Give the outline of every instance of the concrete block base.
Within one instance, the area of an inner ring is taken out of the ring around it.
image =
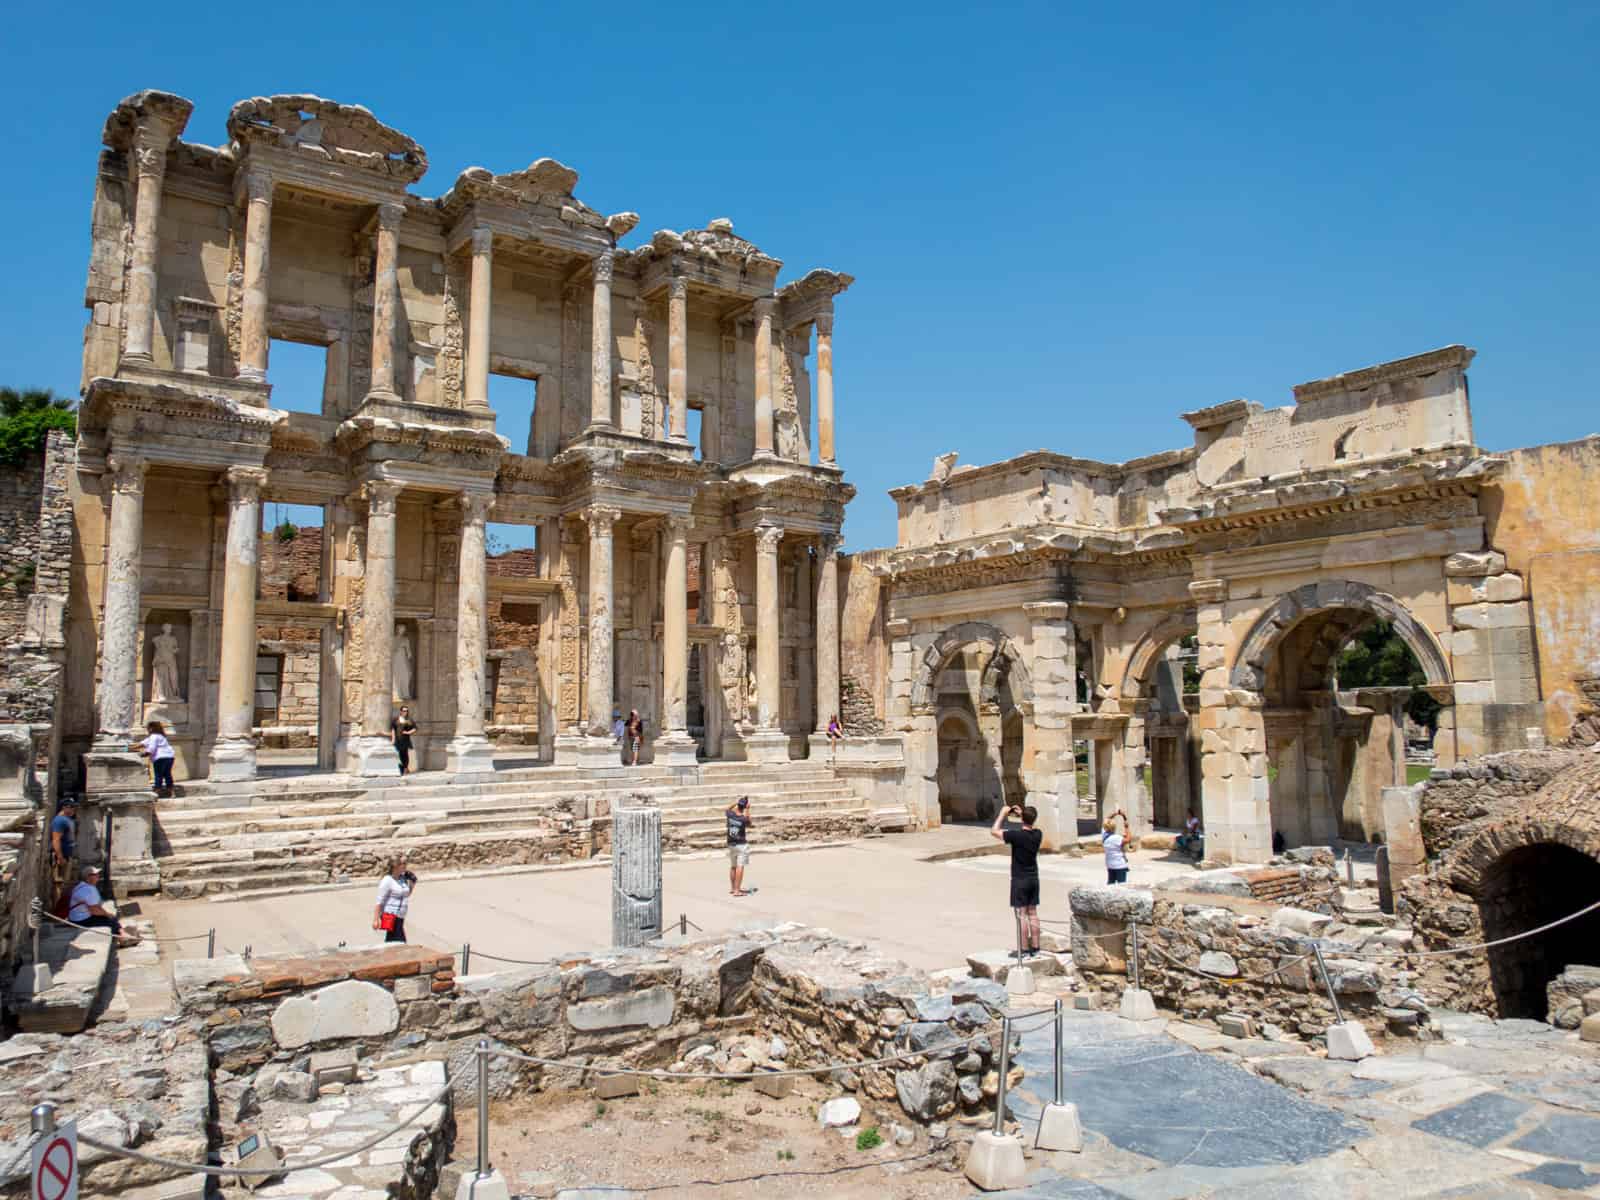
[[[790,759],[789,744],[790,740],[788,735],[779,730],[758,730],[747,735],[744,740],[746,761],[757,763],[787,763]]]
[[[462,1175],[456,1191],[456,1200],[510,1200],[511,1193],[505,1178],[496,1170],[491,1170],[488,1174],[480,1177],[474,1171],[468,1171]]]
[[[1033,970],[1028,965],[1018,965],[1010,968],[1006,975],[1006,991],[1012,995],[1026,995],[1031,994],[1036,990],[1036,986]]]
[[[978,1188],[985,1191],[996,1191],[1022,1188],[1026,1182],[1026,1167],[1021,1139],[1013,1136],[997,1135],[989,1131],[978,1133],[970,1148],[964,1171],[967,1178]]]
[[[1376,1053],[1375,1046],[1363,1027],[1354,1020],[1330,1026],[1326,1036],[1328,1057],[1332,1059],[1359,1061]]]
[[[1081,1152],[1083,1147],[1082,1128],[1076,1104],[1069,1103],[1059,1104],[1047,1103],[1042,1111],[1035,1144],[1037,1148],[1054,1151]]]
[[[446,770],[452,774],[469,774],[494,772],[494,751],[485,736],[456,736],[446,746]]]
[[[1146,1021],[1158,1019],[1159,1015],[1152,995],[1147,989],[1131,988],[1124,992],[1121,998],[1119,1013],[1122,1018],[1134,1021]]]
[[[398,755],[391,740],[380,736],[361,736],[350,740],[348,747],[349,756],[348,773],[363,777],[399,776],[399,764]]]

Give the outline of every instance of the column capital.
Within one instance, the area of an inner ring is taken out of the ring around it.
[[[172,135],[164,121],[140,124],[135,133],[133,141],[134,160],[136,173],[142,177],[160,178],[164,173]]]
[[[833,330],[834,313],[829,311],[817,313],[814,318],[814,323],[819,336],[831,337]]]
[[[262,490],[268,482],[268,471],[260,467],[235,466],[228,469],[223,473],[229,490],[229,501],[234,504],[259,502]]]
[[[368,507],[369,516],[395,516],[398,495],[403,489],[403,485],[397,481],[387,480],[371,480],[364,485],[363,491]]]
[[[669,299],[673,301],[686,301],[688,282],[686,278],[680,275],[673,275],[668,278],[667,287]]]
[[[757,298],[751,302],[751,313],[757,321],[770,321],[777,305],[776,296],[769,295]]]
[[[476,226],[471,232],[470,237],[471,250],[473,254],[491,253],[493,240],[493,231],[483,226]]]
[[[1188,585],[1188,590],[1191,597],[1198,602],[1205,603],[1214,603],[1226,600],[1227,596],[1227,582],[1222,579],[1201,579],[1192,581]]]
[[[582,517],[590,527],[591,535],[609,536],[613,526],[622,516],[621,510],[617,507],[605,505],[594,505],[583,510]]]
[[[1071,620],[1071,605],[1065,601],[1040,601],[1022,605],[1024,613],[1034,622],[1044,622],[1048,621],[1067,622]]]
[[[596,256],[593,262],[593,277],[596,284],[610,285],[613,279],[614,263],[614,255],[612,251],[607,250]]]
[[[377,204],[378,227],[383,230],[396,230],[404,216],[405,208],[403,203],[396,201],[388,201]]]
[[[758,553],[775,555],[785,531],[783,527],[775,523],[762,522],[756,526],[754,532],[757,542]]]
[[[826,558],[832,558],[836,556],[842,541],[842,535],[839,531],[821,533],[817,539],[817,549],[819,557]]]
[[[147,459],[138,454],[115,453],[107,457],[107,463],[110,473],[113,492],[135,495],[143,495],[145,478],[149,464]]]
[[[665,515],[663,519],[666,527],[673,540],[685,540],[693,524],[693,518],[691,514],[673,512]]]
[[[463,523],[472,524],[484,524],[496,498],[489,494],[466,492],[457,497],[457,503],[461,511]]]
[[[241,189],[249,203],[264,202],[270,205],[273,199],[274,179],[267,171],[259,169],[251,169],[245,173]]]

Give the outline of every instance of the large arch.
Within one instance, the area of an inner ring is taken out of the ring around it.
[[[1001,686],[1008,686],[1011,703],[1025,715],[1031,715],[1033,704],[1033,686],[1024,661],[1009,638],[995,626],[986,622],[962,622],[943,632],[925,652],[912,684],[911,706],[914,714],[931,715],[936,705],[936,681],[955,654],[967,646],[978,644],[988,648],[981,677],[980,703],[999,705]]]
[[[1128,660],[1119,689],[1120,696],[1129,699],[1137,699],[1144,695],[1151,682],[1155,666],[1168,646],[1177,639],[1197,633],[1198,625],[1196,609],[1189,608],[1167,614],[1140,638]]]
[[[1345,580],[1308,584],[1282,596],[1257,619],[1241,643],[1228,678],[1231,688],[1260,693],[1265,687],[1271,658],[1286,637],[1308,618],[1321,613],[1330,620],[1329,632],[1341,642],[1371,620],[1387,620],[1415,656],[1430,686],[1448,687],[1452,682],[1448,658],[1431,631],[1415,619],[1398,599],[1365,583]]]

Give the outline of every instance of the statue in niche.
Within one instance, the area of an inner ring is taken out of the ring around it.
[[[747,720],[753,724],[759,722],[759,685],[753,654],[747,654],[747,660],[749,667],[747,686]]]
[[[152,639],[153,662],[151,700],[157,702],[182,703],[184,698],[180,675],[178,638],[172,633],[173,627],[169,622],[161,625],[161,633]]]
[[[397,625],[395,631],[395,642],[392,657],[392,677],[394,698],[401,700],[414,699],[414,675],[413,666],[414,660],[409,631],[404,625]]]

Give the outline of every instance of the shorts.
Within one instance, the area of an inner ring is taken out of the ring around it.
[[[1111,868],[1107,867],[1107,880],[1108,884],[1122,884],[1127,882],[1128,872],[1129,868],[1125,867],[1119,868]]]
[[[1037,876],[1012,878],[1010,889],[1010,906],[1014,908],[1038,907],[1040,900],[1040,882]]]
[[[748,865],[749,857],[749,847],[747,843],[730,844],[727,848],[730,866],[737,867],[743,867]]]

